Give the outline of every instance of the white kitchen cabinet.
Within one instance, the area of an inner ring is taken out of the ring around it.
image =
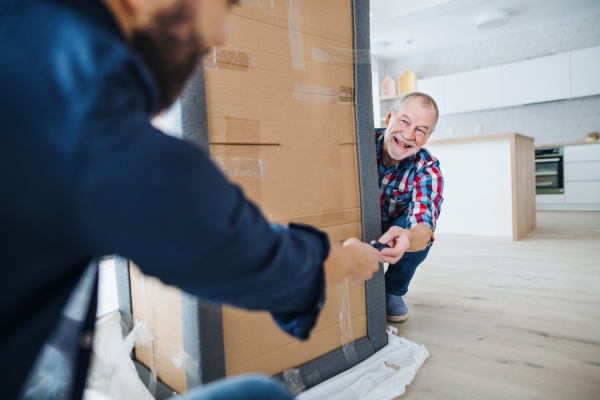
[[[584,144],[580,145],[564,146],[564,163],[574,162],[595,161],[600,161],[600,144]]]
[[[571,52],[571,97],[580,97],[600,94],[600,47],[595,47]]]
[[[570,52],[508,64],[502,66],[503,106],[511,106],[550,101],[569,98],[571,94],[570,71]]]
[[[417,80],[417,91],[427,94],[433,98],[437,103],[440,115],[446,114],[446,103],[445,80],[445,76],[441,76],[437,77]]]
[[[576,204],[589,204],[600,203],[600,181],[578,181],[576,182],[565,182],[565,203]]]
[[[445,77],[446,111],[450,114],[502,107],[502,66],[486,68],[467,72],[449,75]]]
[[[564,181],[577,181],[596,180],[600,181],[600,161],[587,161],[581,162],[564,163]]]
[[[536,195],[536,204],[564,204],[565,200],[565,198],[564,194],[543,194],[541,195]]]

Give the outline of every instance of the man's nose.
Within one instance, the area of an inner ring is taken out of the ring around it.
[[[403,132],[403,135],[406,140],[414,141],[415,136],[414,131],[413,129],[408,129]]]

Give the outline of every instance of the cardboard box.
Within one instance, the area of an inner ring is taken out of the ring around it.
[[[354,63],[335,58],[337,62],[323,62],[322,54],[329,49],[352,52],[354,48],[353,3],[347,0],[324,2],[317,0],[274,0],[265,7],[265,1],[243,1],[230,18],[230,34],[227,47],[216,50],[204,60],[210,155],[232,181],[241,186],[247,196],[257,204],[269,220],[284,224],[290,222],[310,224],[326,232],[332,242],[339,243],[350,237],[362,238],[361,209],[354,87],[355,77]],[[254,372],[276,375],[338,350],[345,344],[367,336],[368,327],[365,285],[351,286],[348,292],[337,287],[327,291],[325,304],[309,340],[300,342],[281,331],[266,312],[249,312],[224,305],[215,321],[222,330],[222,344],[226,376]],[[158,378],[178,392],[189,389],[190,373],[197,369],[199,361],[186,352],[181,326],[186,323],[185,308],[176,305],[180,297],[178,290],[144,276],[133,266],[130,273],[133,316],[135,323],[146,323],[155,337],[153,345],[136,347],[136,358],[157,373]],[[350,315],[340,324],[340,312],[345,309],[344,298],[348,299]],[[362,359],[380,347],[368,344],[361,354]],[[313,50],[320,52],[320,61],[312,61]]]

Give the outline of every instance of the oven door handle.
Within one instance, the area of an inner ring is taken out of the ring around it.
[[[536,159],[535,162],[536,163],[552,162],[556,162],[560,161],[560,158],[551,158],[547,159]]]

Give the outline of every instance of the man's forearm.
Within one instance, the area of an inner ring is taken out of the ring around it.
[[[407,230],[410,245],[407,251],[410,252],[414,252],[424,250],[431,239],[433,234],[432,230],[428,226],[421,224],[419,224]]]

